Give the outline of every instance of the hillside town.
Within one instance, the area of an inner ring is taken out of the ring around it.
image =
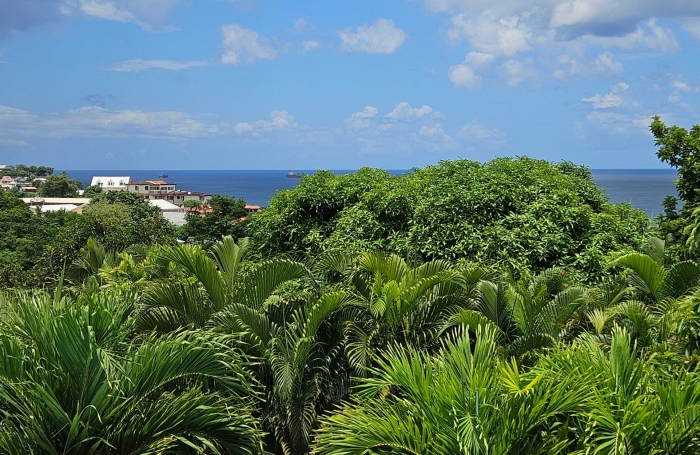
[[[160,179],[133,181],[130,176],[92,176],[89,188],[77,190],[77,197],[56,197],[44,196],[41,187],[53,173],[53,168],[20,165],[14,166],[0,165],[0,188],[14,192],[35,212],[39,210],[45,212],[64,210],[68,212],[82,213],[82,209],[92,200],[92,196],[103,192],[122,191],[138,194],[148,201],[150,205],[159,209],[164,218],[176,226],[185,225],[187,213],[196,213],[203,216],[211,212],[212,208],[208,203],[212,196],[201,192],[178,189],[176,183]],[[261,210],[261,206],[248,204],[245,207],[247,213],[254,213]]]

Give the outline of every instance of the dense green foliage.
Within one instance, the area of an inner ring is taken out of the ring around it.
[[[676,262],[665,254],[664,241],[651,238],[639,252],[626,253],[609,263],[608,283],[589,287],[559,268],[515,278],[507,271],[439,260],[410,265],[398,256],[381,253],[342,254],[331,251],[304,263],[285,259],[254,261],[247,238],[236,243],[228,236],[206,251],[192,245],[160,246],[112,255],[93,238],[69,272],[71,287],[61,283],[52,294],[40,291],[0,293],[0,452],[13,454],[36,453],[117,453],[198,453],[355,454],[429,454],[656,453],[695,454],[700,448],[700,270],[695,262]]]
[[[313,254],[338,248],[354,251],[373,249],[385,251],[416,260],[464,258],[519,270],[527,269],[542,270],[557,265],[574,267],[589,278],[599,275],[610,253],[640,246],[650,221],[643,213],[628,206],[609,204],[585,168],[566,162],[555,164],[527,158],[500,158],[484,164],[468,161],[443,162],[398,177],[381,170],[365,169],[347,175],[319,172],[307,177],[294,189],[280,192],[273,197],[269,208],[253,217],[249,230],[254,241],[264,256],[288,252],[305,252]]]
[[[247,216],[244,199],[236,199],[227,196],[215,195],[209,200],[208,204],[211,210],[201,215],[196,212],[189,212],[186,217],[187,223],[180,228],[177,237],[188,242],[208,246],[224,236],[229,235],[236,239],[246,237],[246,222],[242,219]],[[197,207],[203,204],[195,204],[196,201],[185,201],[184,207]]]
[[[54,169],[52,167],[40,166],[35,166],[33,165],[29,166],[22,164],[18,164],[0,170],[0,176],[7,175],[14,177],[23,177],[31,180],[37,177],[45,177],[53,174]]]
[[[62,268],[70,264],[79,257],[80,250],[85,247],[88,238],[95,237],[110,251],[120,251],[133,245],[148,245],[175,242],[175,229],[161,215],[157,208],[151,206],[142,197],[124,192],[107,193],[93,199],[92,203],[83,209],[83,215],[63,211],[34,214],[26,204],[9,192],[0,191],[0,287],[17,287],[40,286],[55,282]]]
[[[78,197],[78,190],[82,189],[82,184],[78,181],[69,179],[65,171],[61,175],[51,175],[47,177],[45,182],[43,182],[39,188],[39,194],[43,197],[48,197],[67,198]]]
[[[87,198],[92,198],[101,193],[102,193],[102,189],[103,188],[98,185],[93,185],[95,186],[89,186],[85,189],[83,194],[82,197]]]
[[[36,266],[41,261],[44,251],[55,241],[62,231],[75,222],[80,217],[76,214],[61,212],[34,214],[25,203],[9,192],[0,191],[0,287],[11,287],[33,285],[38,282]],[[57,271],[51,270],[52,275]]]
[[[325,171],[306,177],[295,190],[278,193],[269,209],[251,217],[252,239],[245,238],[244,203],[228,198],[213,198],[211,215],[188,214],[187,244],[175,243],[173,228],[140,196],[122,192],[99,193],[82,213],[35,214],[9,193],[0,194],[1,280],[15,272],[44,277],[51,288],[0,292],[0,454],[162,454],[181,453],[283,455],[625,454],[695,454],[700,452],[700,267],[690,249],[679,255],[678,240],[652,237],[646,216],[626,205],[609,205],[584,168],[521,158],[480,164],[466,161],[446,162],[401,177],[368,168],[342,177]],[[11,286],[32,283],[19,277]]]

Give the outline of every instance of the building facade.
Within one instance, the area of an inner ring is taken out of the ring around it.
[[[132,182],[127,185],[127,191],[139,194],[145,198],[151,200],[163,200],[179,206],[185,201],[190,200],[195,200],[201,202],[208,200],[208,196],[203,193],[177,190],[175,184],[160,180],[147,180],[145,181]]]

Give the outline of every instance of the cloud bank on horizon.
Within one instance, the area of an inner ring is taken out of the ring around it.
[[[686,127],[700,122],[700,3],[696,0],[518,0],[408,0],[383,4],[362,0],[329,4],[318,0],[294,4],[257,0],[224,0],[193,2],[173,0],[0,0],[0,161],[42,163],[64,168],[356,168],[364,165],[403,169],[458,157],[483,160],[502,155],[528,155],[553,160],[568,159],[595,167],[663,167],[656,159],[648,125],[653,114]]]

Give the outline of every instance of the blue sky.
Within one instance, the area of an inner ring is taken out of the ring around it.
[[[659,115],[667,122],[688,127],[700,121],[700,1],[696,0],[351,0],[324,1],[196,0],[0,0],[0,163],[44,164],[64,169],[349,169],[367,166],[401,169],[459,157],[484,161],[496,156],[525,155],[553,160],[567,159],[596,168],[661,168],[648,127],[650,116]]]

